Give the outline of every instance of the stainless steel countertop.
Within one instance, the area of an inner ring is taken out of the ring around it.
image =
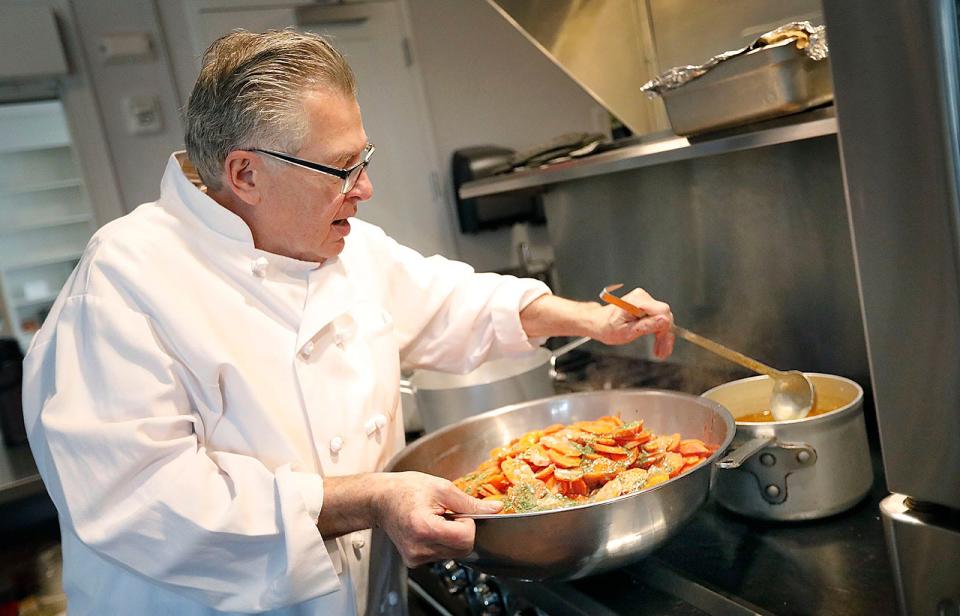
[[[459,187],[459,196],[464,199],[486,196],[645,167],[689,159],[709,156],[824,136],[838,133],[834,107],[830,106],[749,126],[713,133],[699,137],[683,138],[670,133],[650,135],[629,144],[595,154],[535,169],[519,171],[468,182]]]

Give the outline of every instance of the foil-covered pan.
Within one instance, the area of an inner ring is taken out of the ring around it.
[[[823,26],[814,27],[808,22],[792,22],[765,34],[746,47],[717,55],[701,65],[674,67],[640,88],[651,95],[662,96],[674,131],[681,135],[691,135],[790,114],[830,102],[833,97],[826,34]]]

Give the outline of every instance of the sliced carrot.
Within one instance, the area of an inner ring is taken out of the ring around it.
[[[558,423],[547,427],[542,430],[542,435],[547,435],[552,434],[561,430],[565,427],[563,424]]]
[[[577,479],[569,482],[561,482],[560,485],[562,486],[561,490],[563,494],[569,497],[586,496],[589,491],[585,482],[581,479]]]
[[[558,467],[565,468],[571,468],[578,467],[581,462],[581,458],[579,455],[575,457],[573,456],[568,456],[549,448],[547,451],[549,459]]]
[[[487,478],[486,483],[495,486],[498,490],[503,491],[509,487],[510,483],[505,476],[501,473],[497,473]]]
[[[609,437],[618,441],[633,440],[637,439],[637,435],[641,433],[639,426],[633,426],[635,427],[620,428],[609,434]]]
[[[647,478],[644,484],[643,488],[648,488],[668,481],[670,477],[667,473],[663,472],[659,472],[655,473],[651,473]]]
[[[520,457],[536,467],[544,467],[549,466],[551,462],[544,447],[536,443],[520,454]]]
[[[539,441],[543,446],[547,448],[560,453],[566,456],[573,457],[578,457],[581,455],[579,450],[569,442],[561,439],[550,436],[545,436]]]
[[[658,452],[639,457],[635,464],[639,468],[648,469],[652,466],[661,462],[665,454],[664,452]]]
[[[605,435],[613,433],[616,429],[614,425],[597,422],[582,425],[580,429],[586,432],[597,435]]]
[[[596,421],[600,422],[604,422],[613,424],[617,426],[621,426],[625,424],[620,417],[616,416],[604,416],[597,419]]]
[[[579,479],[583,477],[583,471],[579,469],[555,469],[554,476],[560,481],[570,482]]]
[[[614,477],[608,481],[593,495],[592,500],[597,501],[607,500],[619,496],[622,492],[623,486],[619,477]]]
[[[508,458],[501,463],[501,469],[503,474],[511,484],[516,485],[526,482],[531,482],[535,480],[533,471],[524,461],[513,458]]]
[[[680,441],[677,451],[685,456],[705,454],[709,454],[709,451],[702,441],[698,439],[688,439]]]
[[[619,456],[627,456],[628,451],[622,447],[605,445],[600,443],[593,443],[592,448],[596,451],[605,454],[609,454]]]
[[[535,473],[535,477],[540,480],[544,480],[549,477],[553,475],[555,470],[555,466],[551,464],[543,469]]]
[[[584,472],[583,477],[586,483],[592,488],[603,484],[611,480],[617,473],[618,469],[617,465],[608,459],[601,457],[591,465],[590,470]]]
[[[681,470],[685,463],[682,455],[675,452],[670,452],[665,455],[663,465],[667,468],[665,468],[671,477],[673,477],[680,473]]]

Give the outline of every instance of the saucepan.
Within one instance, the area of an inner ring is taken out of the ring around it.
[[[505,444],[524,433],[556,423],[569,423],[619,414],[625,422],[643,419],[645,428],[657,433],[680,433],[683,438],[697,438],[717,450],[699,466],[654,487],[605,501],[552,511],[474,516],[476,533],[474,551],[460,562],[492,574],[505,575],[532,581],[574,579],[616,568],[645,557],[675,533],[707,499],[716,460],[732,442],[736,428],[731,413],[717,402],[698,396],[655,389],[634,389],[584,392],[543,398],[497,409],[463,420],[422,437],[397,454],[387,466],[391,471],[420,471],[452,480],[470,471],[487,457],[491,449]]]
[[[724,384],[705,392],[703,396],[722,404],[736,417],[735,450],[719,461],[713,494],[719,504],[739,514],[761,519],[787,521],[817,519],[846,510],[861,500],[869,491],[874,480],[863,413],[863,390],[856,382],[839,376],[814,373],[805,373],[817,390],[817,408],[805,418],[785,421],[764,421],[756,413],[768,406],[772,384],[767,376],[752,377]]]
[[[512,404],[554,395],[553,380],[555,363],[558,358],[589,341],[589,337],[582,337],[553,351],[542,347],[530,353],[516,357],[507,357],[486,362],[471,372],[460,374],[426,370],[417,370],[410,379],[401,380],[400,392],[414,395],[417,411],[423,431],[428,433],[480,413]]]

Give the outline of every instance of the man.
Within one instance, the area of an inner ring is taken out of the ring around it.
[[[377,228],[354,219],[359,204],[373,194],[366,168],[374,151],[363,128],[352,73],[341,55],[318,36],[285,31],[256,34],[236,31],[211,45],[185,112],[187,153],[205,187],[202,191],[189,182],[182,157],[170,157],[158,199],[99,230],[34,341],[25,364],[25,413],[33,453],[61,518],[65,586],[72,614],[209,614],[222,612],[312,614],[403,611],[403,589],[391,584],[389,555],[377,538],[388,537],[408,566],[469,553],[474,538],[471,519],[445,520],[442,512],[496,512],[499,504],[472,499],[441,479],[416,473],[378,473],[404,442],[398,390],[400,366],[467,371],[490,357],[532,350],[538,337],[585,334],[607,343],[624,343],[653,332],[660,357],[672,351],[670,308],[637,289],[629,297],[650,315],[639,320],[615,308],[560,299],[538,282],[473,272],[468,266],[438,257],[426,258],[397,244]]]

